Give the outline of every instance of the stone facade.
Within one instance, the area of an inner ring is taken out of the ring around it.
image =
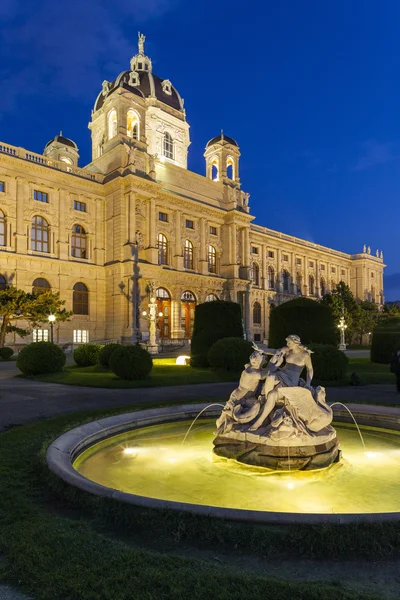
[[[190,142],[189,129],[182,100],[170,81],[153,76],[151,61],[144,53],[143,35],[138,54],[131,60],[131,70],[121,73],[114,82],[105,82],[96,102],[89,127],[92,133],[93,161],[83,169],[77,166],[79,156],[76,144],[61,134],[48,143],[42,155],[0,142],[0,285],[5,281],[29,291],[36,279],[43,279],[66,300],[66,308],[76,313],[68,323],[56,324],[55,337],[59,343],[111,340],[134,341],[147,338],[148,322],[141,314],[148,306],[149,285],[154,283],[160,312],[158,326],[161,338],[182,338],[190,336],[195,304],[216,298],[241,302],[247,337],[257,340],[263,340],[267,333],[270,306],[290,299],[300,294],[317,298],[341,280],[348,284],[358,298],[383,302],[383,253],[374,255],[365,246],[361,253],[350,255],[253,224],[248,194],[242,191],[239,176],[239,148],[236,142],[222,133],[206,145],[206,177],[187,170],[187,155]],[[25,341],[10,336],[7,343],[17,345]],[[42,332],[33,336],[46,336],[47,324]]]

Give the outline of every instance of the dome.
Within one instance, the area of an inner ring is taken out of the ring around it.
[[[46,144],[45,149],[49,146],[54,142],[57,142],[63,145],[69,146],[77,150],[78,150],[76,143],[72,140],[62,135],[62,133],[60,130],[60,134],[57,135]]]
[[[225,142],[235,146],[238,147],[238,143],[232,138],[228,136],[226,136],[222,131],[221,134],[215,137],[208,141],[207,145],[206,143],[206,148],[216,143],[221,141],[225,141]]]
[[[102,91],[95,101],[94,111],[99,110],[103,105],[107,97],[121,87],[129,91],[134,94],[145,98],[152,97],[179,111],[183,111],[183,102],[177,90],[172,86],[168,80],[163,80],[149,71],[124,71],[112,82],[109,85],[109,90],[105,95]],[[136,81],[134,85],[130,84],[133,78],[131,74],[133,74]],[[169,85],[165,85],[166,81]]]

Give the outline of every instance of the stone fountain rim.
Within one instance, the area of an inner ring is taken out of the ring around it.
[[[184,512],[229,520],[259,523],[288,524],[316,524],[329,523],[338,525],[363,521],[368,522],[400,521],[400,512],[380,513],[299,513],[273,512],[226,508],[151,498],[119,491],[94,482],[84,477],[73,468],[73,463],[82,452],[92,445],[110,437],[134,429],[175,421],[192,419],[210,403],[202,403],[141,410],[96,420],[77,427],[59,436],[48,448],[46,454],[46,461],[50,470],[65,482],[86,492],[145,508],[167,510],[178,510]],[[354,405],[351,409],[359,424],[400,431],[400,409],[368,405]],[[345,409],[335,410],[335,421],[352,422]],[[213,417],[220,414],[220,408],[213,407],[204,415]]]

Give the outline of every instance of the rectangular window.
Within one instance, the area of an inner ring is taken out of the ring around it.
[[[254,341],[257,342],[261,342],[261,334],[257,333],[255,334],[254,335]]]
[[[168,217],[167,213],[161,212],[159,212],[159,220],[164,222],[168,222]]]
[[[345,270],[342,269],[341,271],[341,275],[344,276],[345,274]]]
[[[255,254],[259,254],[259,249],[255,247],[252,247],[252,253]]]
[[[302,263],[302,259],[301,258],[297,258],[296,260],[296,264],[299,265],[303,264]]]
[[[274,252],[272,251],[268,251],[268,257],[270,258],[274,258]]]
[[[321,265],[320,267],[321,271],[325,271],[325,265]]]
[[[194,229],[194,224],[193,220],[186,219],[186,228],[193,229]]]
[[[313,261],[309,261],[309,267],[314,267],[314,262]]]
[[[74,209],[82,212],[86,212],[86,203],[78,201],[74,201]]]
[[[336,273],[336,268],[335,267],[331,267],[331,271],[332,273]]]
[[[34,190],[34,200],[46,203],[48,203],[48,194],[45,192],[40,191],[38,190]]]
[[[289,256],[286,254],[283,255],[283,260],[286,261],[288,261],[289,260]]]
[[[34,329],[32,333],[33,333],[33,342],[49,341],[49,333],[48,329]]]
[[[209,231],[210,234],[213,235],[217,235],[217,228],[213,226],[210,226]]]
[[[87,330],[73,330],[73,342],[76,343],[88,343],[89,341],[89,331]]]
[[[0,192],[5,192],[5,183],[2,181],[0,181]]]

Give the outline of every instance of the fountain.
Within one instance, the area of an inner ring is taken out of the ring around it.
[[[375,407],[357,406],[354,414],[342,403],[327,404],[324,388],[311,386],[313,373],[311,354],[296,336],[289,336],[285,347],[276,352],[257,345],[227,403],[196,404],[149,409],[96,420],[63,434],[49,446],[46,457],[49,468],[68,483],[93,494],[148,508],[170,509],[218,517],[258,522],[289,523],[345,523],[362,520],[400,520],[400,409],[387,408],[384,414]],[[266,353],[273,355],[268,366],[263,368]],[[299,377],[305,366],[307,372],[305,382]],[[331,424],[335,406],[335,429]]]

